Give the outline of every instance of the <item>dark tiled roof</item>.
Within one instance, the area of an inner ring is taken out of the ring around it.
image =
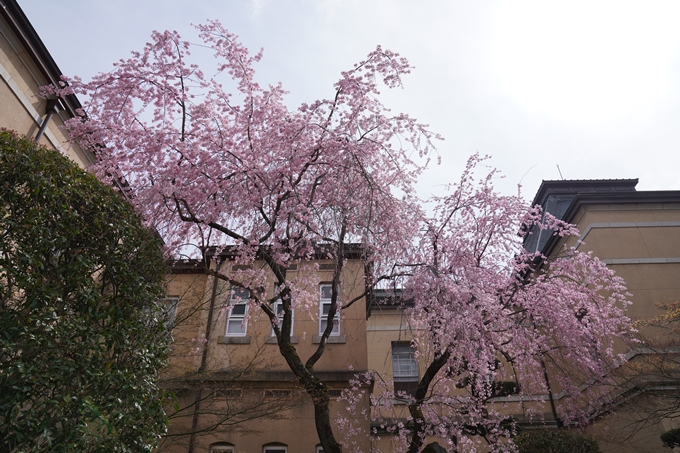
[[[606,192],[613,193],[634,191],[639,180],[637,179],[607,179],[573,180],[543,180],[531,205],[543,205],[547,197],[553,194],[573,194],[585,192],[591,193],[596,192]]]

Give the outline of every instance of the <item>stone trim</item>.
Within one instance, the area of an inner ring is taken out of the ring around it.
[[[329,336],[326,341],[326,344],[345,344],[347,340],[346,341],[346,336],[342,335],[337,335],[339,336]],[[321,336],[315,334],[312,338],[312,343],[315,344],[319,344],[321,340]]]
[[[30,117],[31,117],[39,128],[42,124],[43,118],[35,109],[28,98],[13,79],[10,74],[4,66],[0,63],[0,76],[5,82],[11,91],[22,105]],[[60,151],[62,154],[67,155],[58,140],[48,127],[44,133],[54,148]]]
[[[625,258],[605,259],[601,259],[601,261],[608,265],[614,265],[637,264],[663,264],[680,263],[680,258],[676,257],[670,258]]]
[[[251,337],[247,335],[245,336],[219,336],[217,342],[219,344],[251,344]]]
[[[266,345],[267,344],[278,344],[276,336],[268,336],[265,340]],[[299,340],[299,336],[292,335],[289,341],[293,344],[298,344]]]
[[[613,222],[609,223],[605,222],[601,223],[597,222],[588,225],[581,234],[575,248],[579,247],[581,243],[593,228],[635,228],[658,227],[680,227],[680,222],[676,221],[660,221],[658,222]]]

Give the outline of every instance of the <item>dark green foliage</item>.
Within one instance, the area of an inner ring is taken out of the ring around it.
[[[663,443],[664,447],[672,448],[676,447],[680,447],[680,428],[674,429],[664,432],[660,437]]]
[[[142,452],[152,450],[167,424],[161,401],[163,394],[156,381],[157,370],[166,363],[167,339],[159,299],[162,295],[164,268],[161,244],[142,224],[130,205],[117,194],[57,152],[38,147],[32,142],[0,129],[0,452]]]
[[[517,436],[514,440],[519,449],[519,453],[598,453],[601,451],[597,443],[592,439],[578,433],[562,429],[553,429],[549,430],[528,430]]]

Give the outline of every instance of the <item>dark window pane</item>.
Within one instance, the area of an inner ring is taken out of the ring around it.
[[[250,294],[249,290],[246,289],[241,287],[234,287],[232,290],[232,300],[237,301],[245,301],[249,298]]]
[[[396,396],[400,398],[403,394],[411,397],[415,397],[415,393],[417,389],[418,381],[406,381],[402,382],[394,381],[394,391]]]
[[[245,315],[246,311],[246,305],[244,304],[237,304],[232,307],[232,308],[231,312],[232,316],[241,316]]]
[[[330,285],[321,285],[321,298],[324,299],[329,299],[331,298],[332,290],[332,286]]]

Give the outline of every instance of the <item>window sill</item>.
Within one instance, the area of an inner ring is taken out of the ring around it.
[[[251,336],[219,336],[217,342],[219,344],[251,344]]]
[[[411,401],[402,398],[392,399],[392,403],[397,406],[406,406],[410,404],[412,404],[410,403],[416,400],[414,399]]]
[[[266,338],[265,343],[268,344],[277,344],[277,338],[274,336],[270,336]],[[298,336],[291,336],[290,339],[291,344],[298,344],[299,340]]]
[[[326,344],[345,344],[346,342],[346,336],[342,335],[338,335],[334,336],[329,336],[327,339]],[[315,344],[319,344],[321,340],[321,336],[319,335],[314,335],[312,338],[312,343]]]

